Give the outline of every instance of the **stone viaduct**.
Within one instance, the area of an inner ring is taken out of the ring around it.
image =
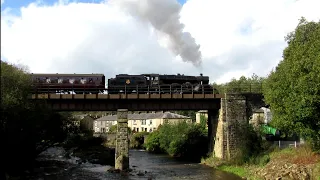
[[[171,110],[175,109],[186,110],[208,110],[208,130],[209,144],[208,146],[209,152],[213,152],[216,157],[224,159],[230,159],[235,157],[244,139],[241,132],[242,125],[248,123],[249,119],[253,111],[265,106],[262,93],[239,93],[235,94],[223,94],[209,95],[205,94],[199,95],[143,95],[113,95],[118,97],[114,97],[110,95],[66,95],[48,94],[41,98],[38,94],[31,97],[36,100],[46,99],[47,104],[51,105],[52,109],[59,111],[86,111],[117,110],[118,124],[117,131],[115,168],[122,170],[129,168],[129,159],[128,122],[128,108],[130,111],[141,110]]]
[[[241,131],[241,125],[249,122],[249,119],[252,115],[253,111],[262,107],[265,105],[262,94],[257,94],[250,93],[246,94],[225,94],[225,98],[221,98],[221,105],[220,109],[208,111],[208,135],[210,140],[209,147],[209,152],[213,152],[215,157],[223,159],[230,159],[234,158],[237,154],[239,148],[243,140],[239,134]],[[127,127],[128,125],[128,109],[118,109],[118,129],[116,144],[116,161],[115,168],[122,170],[129,168],[129,147]]]

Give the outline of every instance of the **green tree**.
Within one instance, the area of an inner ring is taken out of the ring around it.
[[[320,148],[320,50],[320,22],[309,22],[304,18],[302,18],[294,31],[288,34],[286,38],[288,45],[283,52],[283,59],[278,65],[275,70],[271,72],[264,85],[264,96],[266,101],[271,107],[273,114],[273,118],[272,125],[290,134],[297,133],[307,138],[315,147]]]
[[[265,79],[264,77],[260,77],[255,74],[254,74],[250,77],[241,76],[239,79],[234,78],[229,82],[222,84],[213,83],[213,85],[217,90],[220,93],[262,93],[262,85]]]
[[[1,142],[0,164],[4,171],[9,174],[19,174],[28,168],[32,168],[33,161],[38,154],[51,145],[64,139],[68,130],[66,127],[66,118],[60,114],[52,112],[46,108],[45,102],[38,102],[30,101],[29,98],[31,87],[30,77],[24,68],[12,65],[5,62],[1,61],[1,109],[2,115],[0,121],[0,144]]]
[[[193,110],[189,110],[187,111],[175,111],[175,113],[185,116],[190,117],[194,123],[196,119],[196,112],[198,112]]]

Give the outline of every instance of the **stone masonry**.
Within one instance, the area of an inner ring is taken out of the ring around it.
[[[241,125],[246,124],[244,123],[249,123],[249,118],[254,110],[260,108],[265,105],[263,101],[263,98],[261,94],[226,94],[224,98],[221,99],[221,107],[219,111],[219,117],[216,128],[216,135],[214,143],[214,156],[223,159],[231,159],[236,156],[239,151],[239,148],[243,140],[241,138]]]
[[[128,131],[128,110],[126,109],[119,109],[117,112],[117,133],[116,142],[115,161],[115,169],[123,170],[127,170],[129,167],[129,150]]]

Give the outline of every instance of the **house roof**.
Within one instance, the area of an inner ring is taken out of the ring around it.
[[[72,116],[76,119],[85,119],[83,118],[90,119],[95,119],[93,118],[87,114],[80,114],[78,115],[77,115]]]
[[[199,110],[198,113],[207,113],[209,111],[207,110]]]
[[[190,119],[190,117],[185,116],[169,112],[159,112],[155,113],[148,113],[132,114],[128,114],[128,119],[131,120],[136,120],[153,119]],[[109,116],[104,116],[100,118],[96,119],[96,121],[116,121],[117,119],[117,115],[107,115]]]

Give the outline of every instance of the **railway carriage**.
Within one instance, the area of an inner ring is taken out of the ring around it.
[[[33,90],[39,93],[69,93],[73,92],[77,94],[83,94],[81,93],[90,94],[88,93],[96,94],[105,90],[105,76],[102,74],[33,74],[32,72],[31,76],[32,80]]]

